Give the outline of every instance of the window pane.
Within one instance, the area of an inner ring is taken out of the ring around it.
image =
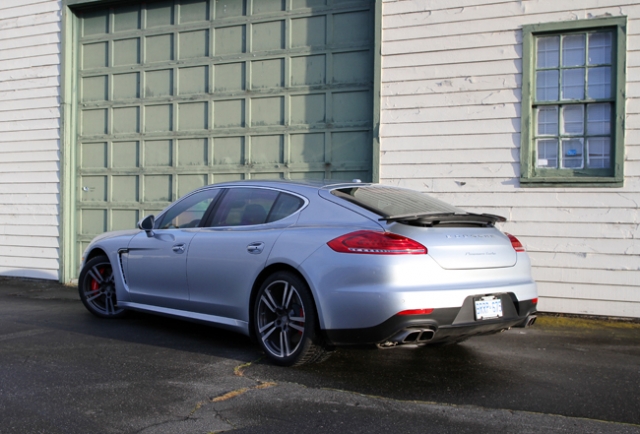
[[[300,208],[304,204],[303,200],[295,196],[284,193],[280,193],[280,194],[270,213],[269,214],[267,222],[271,222],[279,220],[284,218],[292,214]]]
[[[587,105],[587,131],[588,135],[611,135],[611,104],[607,103],[603,104],[591,104]]]
[[[563,155],[562,162],[562,168],[578,169],[583,167],[583,139],[571,139],[569,140],[562,140],[562,151]]]
[[[553,70],[549,71],[538,71],[536,75],[536,97],[537,101],[558,101],[558,89],[559,81],[558,79],[559,75],[557,70]]]
[[[558,109],[557,105],[552,107],[540,107],[537,112],[537,135],[558,135]]]
[[[557,168],[558,154],[558,140],[538,140],[537,145],[537,157],[536,166],[542,168]]]
[[[562,62],[563,66],[582,66],[585,62],[585,35],[583,34],[576,35],[564,36],[562,45],[563,51]]]
[[[608,64],[612,63],[612,33],[608,32],[606,33],[596,33],[589,35],[589,65],[600,64]]]
[[[584,134],[584,105],[572,105],[570,106],[564,106],[562,110],[563,124],[563,131],[565,134],[580,135]]]
[[[568,99],[575,100],[584,99],[584,72],[585,72],[584,68],[579,68],[577,69],[571,69],[563,70],[562,98],[566,100]]]
[[[383,216],[404,215],[409,214],[434,213],[465,212],[464,211],[427,195],[414,191],[382,186],[370,186],[366,187],[347,188],[332,190],[332,194]]]
[[[224,197],[214,215],[212,226],[241,226],[262,224],[266,222],[267,217],[279,193],[273,190],[252,188],[231,188]]]
[[[609,168],[610,166],[611,143],[609,138],[589,138],[587,142],[588,152],[588,168]]]
[[[537,38],[537,68],[551,68],[559,66],[559,36],[553,36],[551,37],[547,37]]]
[[[588,72],[588,97],[594,99],[611,98],[611,67],[598,67],[596,68],[590,68]]]
[[[178,202],[169,209],[160,222],[156,224],[156,228],[163,229],[189,228],[198,226],[205,212],[210,204],[219,193],[219,189],[207,190],[188,197]]]

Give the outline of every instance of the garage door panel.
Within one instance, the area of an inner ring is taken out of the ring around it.
[[[284,125],[284,97],[268,97],[264,98],[251,98],[251,126],[255,127]]]
[[[235,18],[243,16],[246,14],[245,9],[245,0],[219,0],[214,3],[215,5],[215,19]]]
[[[140,107],[114,107],[112,111],[113,113],[113,123],[112,130],[113,134],[128,133],[138,133],[140,130]]]
[[[120,176],[112,176],[112,185],[110,202],[139,202],[139,176],[134,176],[122,175]]]
[[[107,202],[107,192],[108,176],[84,176],[80,178],[81,190],[81,200],[84,202]]]
[[[214,68],[214,91],[222,93],[227,92],[241,91],[245,89],[245,70],[246,62],[240,63],[231,63],[215,65]]]
[[[252,25],[252,52],[256,52],[272,50],[278,50],[283,49],[285,44],[284,31],[285,26],[283,20],[263,23],[257,23]]]
[[[173,0],[163,1],[155,3],[148,3],[146,6],[146,29],[172,25],[174,15]]]
[[[173,105],[167,104],[165,105],[159,105],[147,106],[145,109],[145,115],[144,119],[145,125],[144,132],[167,132],[173,130]]]
[[[319,94],[312,94],[296,95],[291,97],[291,119],[290,123],[293,125],[300,124],[304,125],[321,124],[326,122],[326,95],[324,92]]]
[[[208,174],[191,174],[189,175],[178,175],[177,179],[178,187],[178,196],[182,196],[197,188],[201,187],[208,184]]]
[[[82,229],[81,233],[85,235],[99,234],[107,230],[107,210],[103,209],[83,209],[80,214],[80,226]]]
[[[83,136],[102,135],[107,134],[108,109],[96,109],[94,110],[85,110],[82,112],[81,127],[81,133]]]
[[[112,99],[115,101],[121,101],[140,98],[140,73],[136,72],[135,73],[117,74],[113,74],[113,84]]]
[[[326,83],[326,55],[309,55],[307,56],[293,57],[291,60],[291,86],[308,86],[321,85]]]
[[[140,29],[140,5],[127,5],[123,6],[115,7],[113,16],[114,22],[114,32],[124,32]]]
[[[108,145],[105,141],[100,143],[83,143],[81,147],[81,164],[83,168],[92,169],[99,169],[107,168],[108,156]]]
[[[125,142],[112,142],[112,160],[111,167],[116,169],[121,168],[135,168],[139,167],[140,155],[139,151],[140,147],[139,142],[135,141],[129,141]]]
[[[96,43],[91,43],[83,45],[82,56],[82,67],[86,70],[104,67],[108,66],[108,42],[98,42]]]
[[[170,69],[149,71],[145,73],[145,97],[148,98],[169,96],[173,94],[173,70]]]
[[[294,9],[308,8],[324,6],[327,4],[326,0],[293,0],[292,4],[292,8]]]
[[[371,54],[369,51],[357,51],[353,52],[348,52],[334,53],[333,58],[332,79],[333,83],[340,84],[352,83],[354,84],[361,83],[368,84],[372,82],[373,74],[373,69],[366,67],[372,63]]]
[[[245,33],[246,29],[246,25],[239,25],[237,26],[223,27],[215,29],[215,56],[219,56],[245,53],[246,47],[246,37]]]
[[[140,43],[139,38],[128,38],[130,39],[115,40],[113,46],[113,66],[123,66],[134,65],[140,63]]]
[[[370,93],[367,89],[363,91],[347,92],[340,92],[334,93],[332,101],[333,105],[333,122],[340,123],[348,124],[356,122],[366,122],[370,117],[372,110]]]
[[[76,237],[79,249],[94,235],[105,230],[131,228],[144,215],[157,212],[192,189],[209,183],[252,178],[299,178],[370,179],[372,157],[373,1],[327,2],[323,0],[166,0],[130,3],[123,6],[101,6],[79,13],[78,66],[78,140],[77,213],[80,223]]]
[[[308,133],[306,134],[292,134],[290,137],[290,148],[289,161],[294,164],[299,163],[323,163],[326,161],[325,150],[325,133]]]
[[[273,59],[269,60],[263,60],[251,62],[251,90],[262,89],[282,88],[284,85],[284,59]]]
[[[333,42],[337,44],[345,44],[365,42],[371,39],[373,34],[373,27],[369,25],[371,19],[371,15],[370,11],[360,11],[358,12],[353,12],[337,14],[333,15]]]
[[[237,99],[233,100],[214,101],[214,129],[237,128],[245,126],[245,99]]]
[[[171,201],[173,184],[173,175],[144,175],[144,189],[143,200],[146,202],[167,202]]]
[[[108,76],[104,75],[105,76],[87,77],[82,79],[81,90],[82,94],[81,98],[82,102],[101,101],[106,101],[108,98]]]
[[[109,12],[108,8],[103,10],[96,10],[89,12],[82,13],[81,28],[81,33],[84,37],[104,34],[108,33]]]
[[[144,167],[171,167],[173,160],[173,140],[148,140],[144,142]]]
[[[179,59],[190,59],[194,58],[205,57],[209,55],[209,34],[208,30],[200,30],[198,31],[183,32],[178,34],[179,42]]]
[[[179,139],[177,145],[177,163],[179,168],[187,168],[195,166],[203,167],[208,165],[208,139]]]
[[[179,70],[178,93],[180,95],[189,95],[204,94],[208,92],[208,75],[209,75],[207,66],[197,66],[199,67],[181,68]]]
[[[213,139],[213,161],[214,165],[243,165],[245,161],[244,150],[244,145],[245,137],[217,137]]]
[[[253,15],[267,14],[277,12],[283,11],[285,4],[285,0],[253,0],[252,3],[253,9],[252,11]]]
[[[146,57],[145,59],[146,63],[163,62],[169,61],[174,59],[173,34],[163,34],[146,37],[145,40],[145,49]]]
[[[138,210],[112,210],[111,223],[112,230],[121,230],[130,229],[135,226],[140,219]]]
[[[320,47],[326,44],[326,16],[317,16],[315,17],[309,17],[292,19],[292,24],[291,45],[293,48],[298,47]]]
[[[255,136],[251,137],[251,150],[250,161],[255,164],[266,164],[270,163],[275,164],[284,162],[284,137],[281,135],[267,135],[263,136]]]

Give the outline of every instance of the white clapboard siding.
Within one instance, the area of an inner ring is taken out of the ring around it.
[[[633,0],[555,0],[490,0],[401,0],[383,2],[381,118],[381,182],[416,189],[473,211],[494,213],[505,216],[510,220],[499,227],[521,238],[531,257],[534,275],[539,285],[540,309],[555,312],[640,317],[640,4]],[[625,139],[625,182],[623,188],[522,188],[519,184],[522,81],[522,25],[621,15],[628,19]]]
[[[470,65],[465,63],[451,64],[442,64],[437,67],[429,66],[417,66],[391,67],[386,64],[383,57],[382,84],[393,83],[397,84],[403,81],[410,81],[434,79],[475,78],[475,75],[470,75]],[[520,59],[510,60],[503,60],[499,59],[482,62],[475,62],[473,65],[473,72],[479,76],[511,74],[522,73],[522,63]]]
[[[433,97],[442,95],[443,96],[449,93],[474,92],[492,90],[517,90],[521,89],[522,81],[521,75],[506,74],[504,75],[498,75],[484,76],[479,78],[463,77],[448,79],[422,80],[415,80],[409,83],[407,81],[386,83],[382,86],[381,93],[383,97],[403,96],[426,95]],[[638,69],[638,74],[640,78],[640,69]],[[424,101],[426,98],[420,98]]]
[[[59,225],[60,193],[60,76],[60,2],[56,0],[1,0],[0,5],[0,275],[53,279],[59,279],[60,255]]]

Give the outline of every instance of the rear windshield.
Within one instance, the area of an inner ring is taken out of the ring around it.
[[[332,190],[331,193],[338,197],[345,199],[384,217],[388,217],[401,215],[422,214],[455,213],[464,213],[465,211],[416,191],[390,187],[378,186],[368,186],[366,187],[361,187],[338,189]]]

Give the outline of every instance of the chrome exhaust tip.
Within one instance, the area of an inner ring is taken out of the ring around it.
[[[410,329],[405,329],[399,332],[388,341],[397,345],[411,345],[422,344],[427,342],[434,338],[435,332],[433,329],[427,328],[408,328]]]
[[[535,315],[530,315],[527,319],[525,327],[529,327],[533,325],[536,321],[537,320],[537,316]]]

